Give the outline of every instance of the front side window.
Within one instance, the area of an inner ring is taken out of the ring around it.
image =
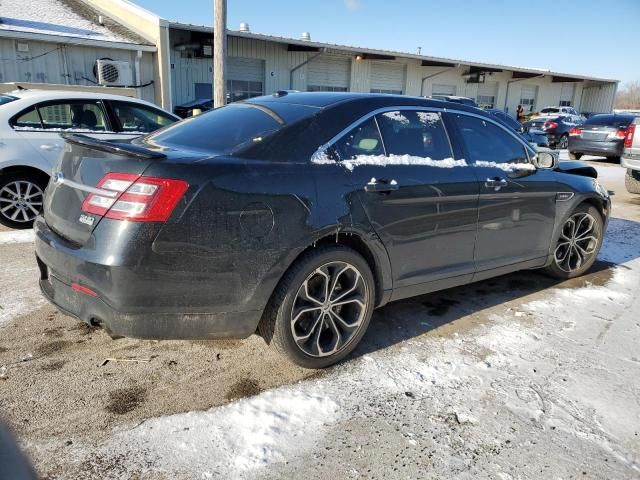
[[[107,130],[107,125],[106,117],[102,108],[98,102],[70,101],[64,101],[57,103],[50,103],[43,105],[37,107],[42,123],[42,128],[52,130],[87,130],[100,132]]]
[[[380,128],[386,149],[388,155],[406,155],[437,160],[441,160],[452,157],[449,141],[439,113],[433,112],[406,110],[381,113],[376,117]]]
[[[175,122],[177,120],[163,111],[142,105],[127,102],[115,101],[111,101],[110,104],[119,124],[120,130],[124,132],[138,132],[149,133]]]
[[[480,164],[504,164],[529,163],[527,153],[523,144],[502,129],[488,121],[475,117],[464,115],[452,115],[460,131],[471,163]]]
[[[377,125],[373,117],[359,125],[335,143],[333,148],[338,160],[350,160],[355,159],[360,156],[376,156],[385,154],[384,149]]]

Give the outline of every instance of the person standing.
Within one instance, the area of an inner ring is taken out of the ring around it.
[[[520,122],[522,122],[524,119],[524,110],[521,104],[520,103],[517,107],[516,112],[516,119]]]

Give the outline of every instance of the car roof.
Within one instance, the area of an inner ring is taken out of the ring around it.
[[[34,101],[41,101],[61,99],[96,99],[113,100],[132,101],[138,103],[142,103],[157,108],[161,108],[151,103],[134,97],[97,92],[61,90],[29,89],[18,89],[5,94],[21,99],[30,99]]]
[[[284,103],[311,106],[319,108],[323,108],[347,102],[352,102],[365,103],[369,101],[375,101],[376,105],[391,106],[422,106],[436,108],[447,108],[467,111],[477,113],[480,109],[463,104],[443,100],[412,96],[391,94],[364,93],[350,92],[292,92],[280,93],[276,92],[276,94],[251,98],[245,103]]]

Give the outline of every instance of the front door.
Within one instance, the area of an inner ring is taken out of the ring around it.
[[[511,132],[487,119],[469,115],[449,113],[449,118],[453,120],[466,151],[467,163],[475,170],[480,182],[480,192],[477,239],[475,256],[478,272],[547,257],[555,219],[557,185],[549,171],[536,169],[530,162],[529,155],[533,153]]]
[[[454,160],[449,140],[439,113],[412,109],[402,109],[382,113],[363,122],[335,145],[336,153],[347,169],[357,195],[374,229],[386,247],[391,261],[394,284],[394,299],[417,293],[409,287],[458,276],[460,284],[470,279],[474,271],[474,247],[477,223],[477,208],[479,185],[473,170],[462,166],[463,160]],[[425,285],[424,291],[431,289]]]

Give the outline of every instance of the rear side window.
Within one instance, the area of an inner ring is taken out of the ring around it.
[[[175,124],[147,137],[146,141],[153,144],[199,150],[218,153],[231,153],[238,148],[247,144],[261,142],[264,138],[282,127],[285,123],[283,119],[266,107],[249,104],[231,104]]]
[[[10,102],[17,100],[17,97],[15,97],[8,95],[0,94],[0,105],[3,105]]]
[[[440,115],[434,112],[404,110],[381,113],[377,118],[386,150],[388,155],[407,155],[438,160],[452,157],[450,146]]]
[[[545,108],[541,110],[540,113],[547,113],[545,114],[554,113],[560,113],[560,109],[556,108]]]
[[[138,132],[149,133],[175,122],[176,119],[162,111],[143,105],[139,105],[134,103],[117,101],[110,101],[111,106],[119,124],[120,130],[124,132]]]
[[[12,122],[14,127],[27,129],[34,128],[41,129],[42,125],[37,111],[34,106],[32,108],[21,114]]]
[[[335,153],[337,154],[339,160],[349,160],[354,159],[359,156],[363,156],[371,155],[376,156],[385,154],[384,149],[377,125],[373,117],[359,125],[339,140],[334,146]]]
[[[56,130],[74,130],[107,131],[108,124],[103,110],[99,102],[67,101],[66,102],[54,103],[36,106],[42,122],[42,128]]]
[[[625,128],[635,119],[631,116],[621,115],[594,115],[586,120],[585,125],[598,125],[611,127],[618,128],[622,127]]]
[[[500,128],[493,124],[480,118],[463,115],[452,115],[460,131],[469,156],[472,163],[483,162],[492,162],[500,164],[515,163],[528,163],[528,157],[524,145]]]

